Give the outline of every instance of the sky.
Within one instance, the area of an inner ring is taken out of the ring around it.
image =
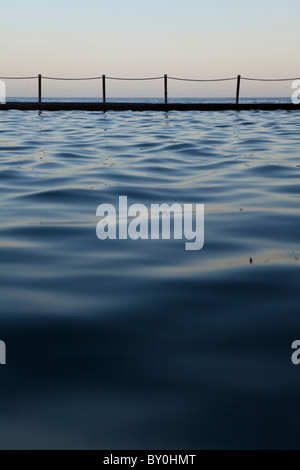
[[[38,74],[55,77],[84,77],[103,75],[121,77],[154,77],[166,74],[177,77],[202,79],[234,77],[238,74],[246,77],[271,78],[300,77],[299,51],[300,47],[300,0],[106,0],[10,0],[0,4],[0,76],[34,76]],[[231,97],[235,91],[235,82],[204,84],[171,81],[169,85],[169,97]],[[107,86],[107,97],[158,97],[163,95],[163,81],[135,82],[108,81]],[[43,96],[101,96],[101,82],[57,82],[45,80],[43,86]],[[274,83],[242,82],[241,96],[289,96],[291,92],[291,83]],[[27,81],[6,81],[8,96],[36,96],[37,80]]]

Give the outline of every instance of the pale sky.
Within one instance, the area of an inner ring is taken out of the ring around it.
[[[10,0],[1,2],[0,13],[0,39],[1,45],[0,76],[22,76],[42,74],[46,76],[71,77],[97,76],[103,74],[120,77],[144,77],[159,76],[166,73],[171,76],[202,79],[232,77],[238,74],[250,77],[271,78],[300,77],[299,53],[300,49],[300,0],[153,0],[149,1],[139,0]],[[169,97],[198,97],[234,96],[235,82],[212,84],[198,84],[179,82],[169,82]],[[111,82],[107,84],[107,97],[160,97],[163,92],[163,82]],[[43,84],[43,96],[98,96],[101,92],[101,82],[47,82]],[[242,82],[241,96],[291,96],[291,83],[263,84],[252,82]],[[36,96],[36,81],[6,81],[8,96]]]

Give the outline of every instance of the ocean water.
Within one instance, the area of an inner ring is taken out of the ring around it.
[[[185,97],[181,98],[176,98],[169,96],[167,101],[170,103],[235,103],[236,99],[235,95],[224,98],[206,98],[208,97],[190,98]],[[246,97],[240,96],[240,103],[291,103],[291,97],[268,97],[264,98],[258,97]],[[147,103],[164,103],[164,97],[156,98],[133,98],[107,97],[106,101],[109,103],[112,102],[124,102]],[[48,102],[55,102],[59,101],[68,102],[102,102],[102,96],[86,98],[71,97],[64,98],[52,97],[48,97],[44,96],[41,101]],[[6,102],[37,102],[37,97],[8,97]]]
[[[298,111],[184,112],[35,112],[8,111],[0,113],[0,176],[1,192],[0,261],[0,338],[7,346],[7,365],[0,367],[0,448],[5,449],[223,449],[299,448],[298,428],[300,416],[300,368],[291,363],[292,342],[300,338],[300,297],[299,274],[300,252],[300,154],[299,145],[300,115]],[[205,203],[205,244],[201,251],[186,251],[181,240],[99,240],[96,236],[96,207],[103,203],[117,204],[120,195],[127,195],[129,203]]]

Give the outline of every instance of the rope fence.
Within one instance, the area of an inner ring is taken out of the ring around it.
[[[142,81],[157,80],[165,78],[162,76],[158,77],[142,78],[126,78],[112,77],[108,77],[107,75],[106,79],[114,80],[129,81]]]
[[[164,76],[140,78],[109,77],[105,75],[93,77],[73,78],[53,77],[43,76],[40,74],[36,76],[14,77],[0,77],[0,80],[27,80],[38,79],[38,100],[41,104],[42,98],[42,79],[46,80],[69,81],[79,81],[102,80],[102,99],[103,103],[106,103],[106,80],[127,81],[141,81],[160,80],[164,80],[164,100],[166,105],[168,102],[168,80],[191,82],[199,82],[203,83],[218,82],[236,81],[236,104],[239,104],[241,80],[249,81],[266,82],[283,82],[300,80],[300,77],[292,78],[277,78],[279,79],[256,78],[242,77],[240,74],[236,77],[212,79],[193,79],[168,76],[166,73]]]
[[[94,80],[98,80],[102,78],[103,77],[93,77],[75,78],[68,78],[52,77],[42,76],[43,79],[50,80],[68,81],[81,81]]]
[[[212,79],[205,79],[207,80],[199,79],[190,79],[184,78],[170,77],[171,76],[167,77],[172,80],[182,81],[195,82],[216,82],[229,81],[236,80],[236,77],[230,78]]]
[[[33,77],[0,77],[1,80],[23,80],[36,79],[39,77],[35,76],[31,76]]]
[[[300,79],[299,77],[293,78],[289,78],[271,79],[259,79],[255,78],[241,77],[244,80],[253,81],[270,82],[276,82],[293,81],[298,80]]]

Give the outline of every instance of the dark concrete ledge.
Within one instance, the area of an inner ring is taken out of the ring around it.
[[[40,103],[28,102],[8,102],[5,104],[0,104],[0,110],[27,110],[50,111],[63,111],[72,110],[95,111],[182,111],[216,111],[239,110],[300,110],[300,105],[295,105],[292,103],[243,103],[238,105],[230,103],[171,103],[167,104],[149,103],[105,103],[107,104],[92,102],[44,102]]]

